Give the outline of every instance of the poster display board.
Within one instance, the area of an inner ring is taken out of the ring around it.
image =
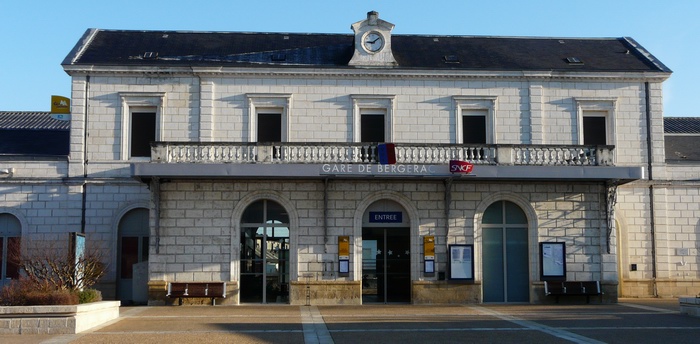
[[[424,253],[423,251],[424,259],[424,273],[429,274],[433,274],[435,271],[435,241],[434,236],[423,236],[423,245]]]
[[[449,245],[448,251],[449,275],[449,280],[461,280],[474,281],[474,258],[473,245],[465,245]]]
[[[540,242],[540,264],[541,280],[565,280],[566,276],[566,263],[565,259],[566,255],[565,248],[565,243],[561,242]]]
[[[349,240],[349,236],[338,236],[338,249],[339,271],[340,274],[349,274],[349,260],[350,250],[349,245],[350,241]]]

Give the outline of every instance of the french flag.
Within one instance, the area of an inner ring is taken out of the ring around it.
[[[378,148],[379,162],[384,165],[389,164],[395,164],[396,162],[395,144],[391,143],[386,143],[382,144],[378,144]]]

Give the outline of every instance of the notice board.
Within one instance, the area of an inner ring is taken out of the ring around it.
[[[565,243],[561,242],[540,242],[541,280],[563,280],[566,278]]]
[[[449,269],[449,279],[454,280],[474,280],[474,259],[473,245],[449,245],[448,255]]]

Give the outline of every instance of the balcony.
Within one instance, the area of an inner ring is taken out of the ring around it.
[[[378,164],[377,144],[359,143],[241,143],[215,142],[200,143],[187,142],[156,142],[152,144],[151,163],[243,164]],[[450,160],[461,160],[476,165],[512,166],[614,166],[613,146],[551,145],[473,145],[451,144],[416,144],[396,143],[396,164],[448,164]]]

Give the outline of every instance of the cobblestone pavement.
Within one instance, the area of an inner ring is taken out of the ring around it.
[[[697,343],[700,336],[700,319],[679,314],[678,299],[626,299],[611,305],[494,305],[490,304],[470,305],[429,305],[298,306],[270,305],[156,307],[122,307],[120,318],[92,331],[74,335],[0,335],[0,343],[130,343],[337,343],[491,343]]]

